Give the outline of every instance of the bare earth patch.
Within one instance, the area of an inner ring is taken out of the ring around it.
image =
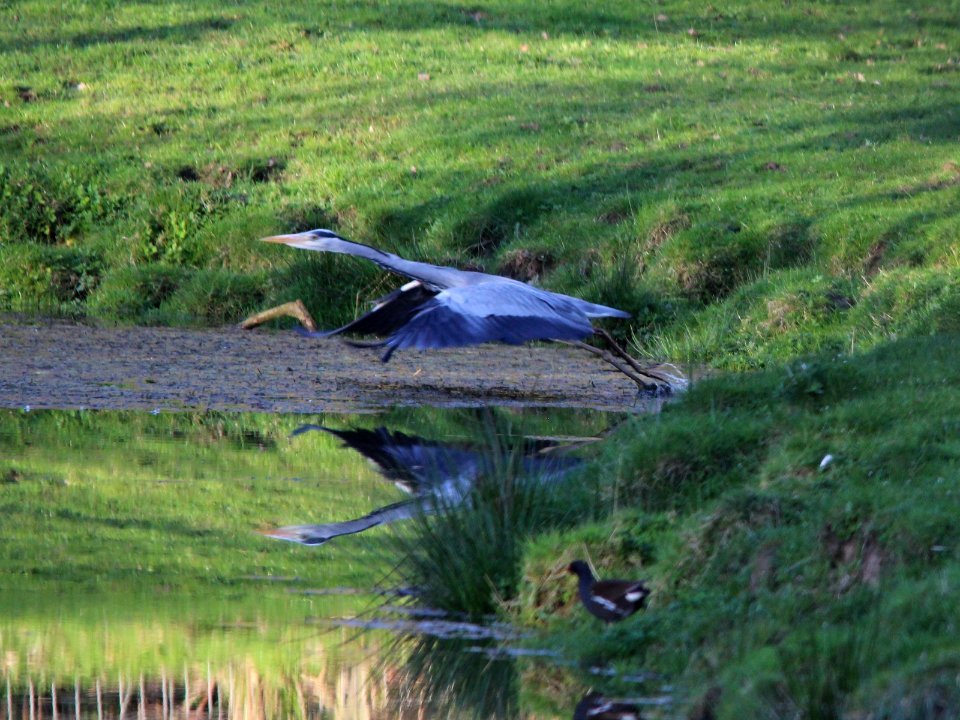
[[[621,411],[637,407],[637,387],[627,378],[586,353],[566,346],[548,344],[519,346],[494,345],[427,352],[399,352],[385,365],[376,349],[353,348],[336,339],[304,338],[290,331],[132,327],[98,327],[61,321],[28,321],[0,318],[0,408],[215,410],[248,412],[337,413],[366,412],[398,405],[496,405],[582,407]]]

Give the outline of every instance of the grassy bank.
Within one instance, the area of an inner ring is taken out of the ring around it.
[[[0,306],[51,309],[128,323],[228,323],[270,303],[301,295],[325,324],[341,323],[386,287],[384,276],[358,263],[254,244],[262,234],[322,225],[416,258],[481,267],[623,307],[636,315],[627,332],[658,355],[752,368],[805,351],[867,348],[891,333],[955,330],[960,302],[956,245],[960,176],[957,153],[960,32],[951,6],[912,8],[900,3],[740,2],[717,7],[673,0],[651,5],[494,2],[475,7],[449,3],[221,4],[62,3],[53,23],[43,2],[20,2],[0,8],[0,73],[9,81],[0,92]]]
[[[302,296],[324,325],[341,323],[390,286],[387,277],[358,262],[257,245],[254,237],[322,225],[414,258],[483,268],[628,309],[635,318],[618,329],[654,355],[756,373],[703,382],[657,418],[638,419],[609,442],[594,471],[608,494],[579,517],[540,518],[503,588],[519,586],[520,600],[495,599],[581,659],[662,671],[690,703],[720,687],[719,717],[927,718],[958,713],[957,580],[957,335],[960,330],[960,154],[960,32],[953,3],[915,8],[900,2],[596,3],[492,1],[481,5],[411,2],[194,4],[62,3],[52,23],[47,2],[18,2],[0,7],[0,145],[0,309],[51,310],[113,322],[214,324],[231,322],[270,303]],[[185,586],[202,582],[211,562],[195,539],[239,546],[249,555],[223,572],[288,572],[299,562],[240,533],[265,500],[217,478],[208,498],[198,482],[195,524],[184,524],[174,497],[151,486],[129,501],[116,486],[111,503],[156,503],[165,514],[164,526],[141,532],[182,531],[182,553],[157,565]],[[602,633],[572,602],[573,583],[562,566],[585,554],[605,573],[645,574],[654,589],[650,610]],[[11,477],[18,522],[28,529],[43,512],[57,533],[102,514],[84,495],[84,484],[32,469],[26,459]],[[21,545],[39,578],[67,557],[48,536]],[[151,566],[123,568],[106,582],[140,581]],[[210,499],[232,493],[234,517]],[[5,545],[0,561],[13,566],[13,545]]]
[[[552,641],[581,661],[660,671],[677,687],[682,703],[693,703],[714,686],[723,689],[717,717],[832,718],[842,717],[927,718],[955,714],[960,706],[957,584],[960,578],[957,524],[960,404],[953,388],[960,378],[956,360],[960,338],[898,341],[859,357],[818,357],[759,374],[705,381],[657,417],[640,417],[611,440],[596,470],[605,477],[610,513],[603,520],[540,536],[527,545],[520,617],[550,629]],[[574,600],[575,580],[563,570],[576,557],[590,557],[602,575],[647,577],[653,592],[648,610],[603,632]]]

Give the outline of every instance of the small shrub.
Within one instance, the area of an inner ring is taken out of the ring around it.
[[[238,195],[231,195],[221,190],[211,190],[202,185],[182,183],[162,189],[146,200],[147,207],[138,208],[138,224],[130,234],[134,239],[134,262],[147,262],[181,266],[200,267],[211,259],[213,249],[201,241],[201,229],[213,217],[221,215],[230,204],[244,199]]]
[[[49,245],[63,243],[84,232],[92,222],[110,212],[114,205],[93,179],[80,175],[76,170],[69,168],[51,169],[41,163],[27,166],[0,166],[0,241],[24,242],[31,241]]]
[[[262,274],[244,275],[224,270],[202,270],[189,276],[163,305],[163,311],[186,322],[217,326],[236,323],[264,305],[266,292],[266,281]]]
[[[65,305],[79,307],[98,285],[103,268],[102,258],[97,252],[86,249],[18,244],[0,247],[0,306],[19,309],[33,303],[58,305],[62,310]]]
[[[173,295],[188,274],[186,270],[167,266],[156,265],[143,267],[138,266],[119,269],[107,276],[88,302],[88,311],[92,315],[124,322],[154,323],[158,320],[157,311],[164,302]]]

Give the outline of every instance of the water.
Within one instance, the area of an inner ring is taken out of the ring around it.
[[[554,679],[568,671],[556,659],[502,649],[522,642],[510,628],[476,632],[440,617],[418,625],[394,576],[390,529],[378,527],[312,547],[275,541],[261,534],[277,527],[347,520],[410,497],[384,479],[357,451],[343,448],[339,439],[321,432],[289,437],[304,416],[206,413],[51,411],[0,411],[0,717],[258,718],[493,717],[568,717],[576,699],[520,701],[544,688],[524,688],[523,678],[544,678],[530,668],[546,662]],[[620,418],[588,411],[401,409],[375,416],[317,416],[308,420],[333,427],[379,427],[446,443],[475,442],[484,435],[596,438]]]

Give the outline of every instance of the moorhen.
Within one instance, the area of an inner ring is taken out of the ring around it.
[[[650,592],[641,581],[613,579],[607,580],[597,580],[584,560],[576,560],[568,566],[568,571],[577,575],[579,579],[579,594],[584,607],[592,614],[608,623],[621,620],[631,615],[641,608]]]

